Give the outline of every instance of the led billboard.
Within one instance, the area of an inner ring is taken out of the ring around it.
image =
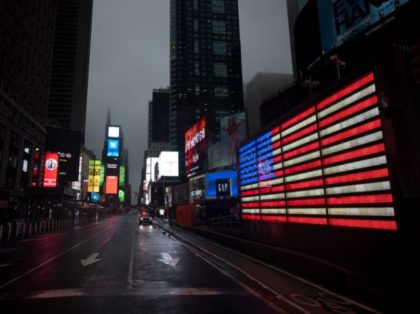
[[[118,192],[118,197],[120,202],[124,202],[125,200],[125,194],[124,190],[121,190],[121,188]]]
[[[46,143],[46,151],[57,152],[59,165],[58,180],[60,182],[70,182],[78,180],[79,170],[79,162],[82,137],[80,132],[56,128],[49,127],[47,128]]]
[[[155,174],[156,167],[157,162],[158,164],[159,158],[153,157],[148,157],[146,160],[146,181],[151,182],[155,182],[156,180],[156,172]]]
[[[107,142],[108,142],[107,149],[107,157],[119,157],[120,140],[116,139],[108,139]]]
[[[125,170],[125,166],[123,165],[121,165],[119,169],[119,185],[120,187],[124,187],[125,183],[125,174],[126,174]]]
[[[108,138],[119,138],[120,136],[120,127],[116,126],[110,126],[109,125],[107,134]]]
[[[88,192],[99,192],[100,190],[100,170],[102,165],[100,160],[89,160],[88,167]]]
[[[207,198],[226,197],[237,197],[238,195],[237,172],[233,170],[223,170],[225,171],[210,172],[205,175],[206,196]]]
[[[185,173],[187,177],[191,177],[199,174],[204,171],[204,161],[206,153],[207,146],[206,127],[206,120],[207,119],[203,118],[195,124],[185,134]]]
[[[117,195],[118,191],[118,176],[106,176],[105,187],[105,193],[108,194],[113,195]]]
[[[179,175],[179,153],[175,151],[162,151],[159,156],[158,162],[159,168],[158,178],[165,177],[178,177]]]
[[[327,52],[349,40],[355,35],[369,31],[381,22],[388,18],[403,5],[409,2],[409,0],[382,0],[378,1],[368,0],[317,0],[318,12],[320,21],[322,49]]]
[[[43,186],[45,187],[52,188],[57,186],[58,166],[58,153],[55,153],[47,152],[45,156],[44,173],[44,177]]]
[[[220,158],[224,161],[222,166],[229,166],[236,167],[237,163],[237,149],[246,136],[245,113],[241,112],[235,114],[224,117],[220,119],[220,124],[221,152]]]
[[[298,223],[391,230],[396,230],[393,198],[389,176],[389,172],[374,74],[369,73],[288,119],[279,123],[275,127],[241,146],[239,150],[241,209],[243,219],[273,222]]]

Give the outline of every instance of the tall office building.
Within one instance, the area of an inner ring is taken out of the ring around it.
[[[171,0],[170,17],[170,72],[171,97],[170,104],[170,142],[173,149],[177,149],[180,153],[180,173],[184,174],[184,134],[191,126],[203,116],[207,117],[208,134],[210,135],[209,141],[216,140],[219,129],[218,118],[236,112],[243,111],[243,101],[241,56],[238,13],[238,0]]]
[[[87,98],[90,46],[92,12],[93,0],[58,0],[56,24],[53,55],[53,63],[51,77],[51,84],[48,113],[48,125],[80,132],[84,138]]]
[[[149,133],[148,140],[149,146],[153,142],[169,143],[169,117],[170,95],[170,89],[154,89],[152,101],[149,102]]]
[[[49,90],[55,16],[56,12],[56,0],[36,0],[28,1],[0,0],[0,154],[0,208],[14,207],[9,204],[9,193],[16,201],[20,196],[25,197],[25,191],[28,186],[36,186],[40,184],[42,178],[40,171],[45,142]]]

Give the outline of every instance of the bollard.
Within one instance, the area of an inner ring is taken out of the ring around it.
[[[22,237],[25,237],[26,235],[26,231],[27,223],[26,222],[24,223],[23,224]]]
[[[34,225],[34,234],[37,234],[38,232],[38,222],[35,222]]]
[[[2,225],[0,225],[0,240],[4,239],[3,238],[4,226]]]
[[[28,233],[29,237],[32,233],[32,223],[33,222],[29,223],[29,228]]]
[[[47,227],[47,231],[51,230],[50,229],[50,226],[51,222],[52,221],[48,220]]]
[[[19,238],[18,237],[20,233],[20,229],[21,223],[16,223],[15,238]]]

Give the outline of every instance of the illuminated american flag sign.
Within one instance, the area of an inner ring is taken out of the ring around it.
[[[378,99],[373,73],[369,73],[316,104],[302,111],[239,148],[241,199],[241,211],[244,220],[255,220],[271,222],[297,223],[393,230],[397,229],[381,120],[378,105]]]

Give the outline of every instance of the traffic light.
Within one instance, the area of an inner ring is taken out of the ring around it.
[[[415,82],[420,85],[420,41],[408,49],[410,56],[410,62],[412,74]]]

